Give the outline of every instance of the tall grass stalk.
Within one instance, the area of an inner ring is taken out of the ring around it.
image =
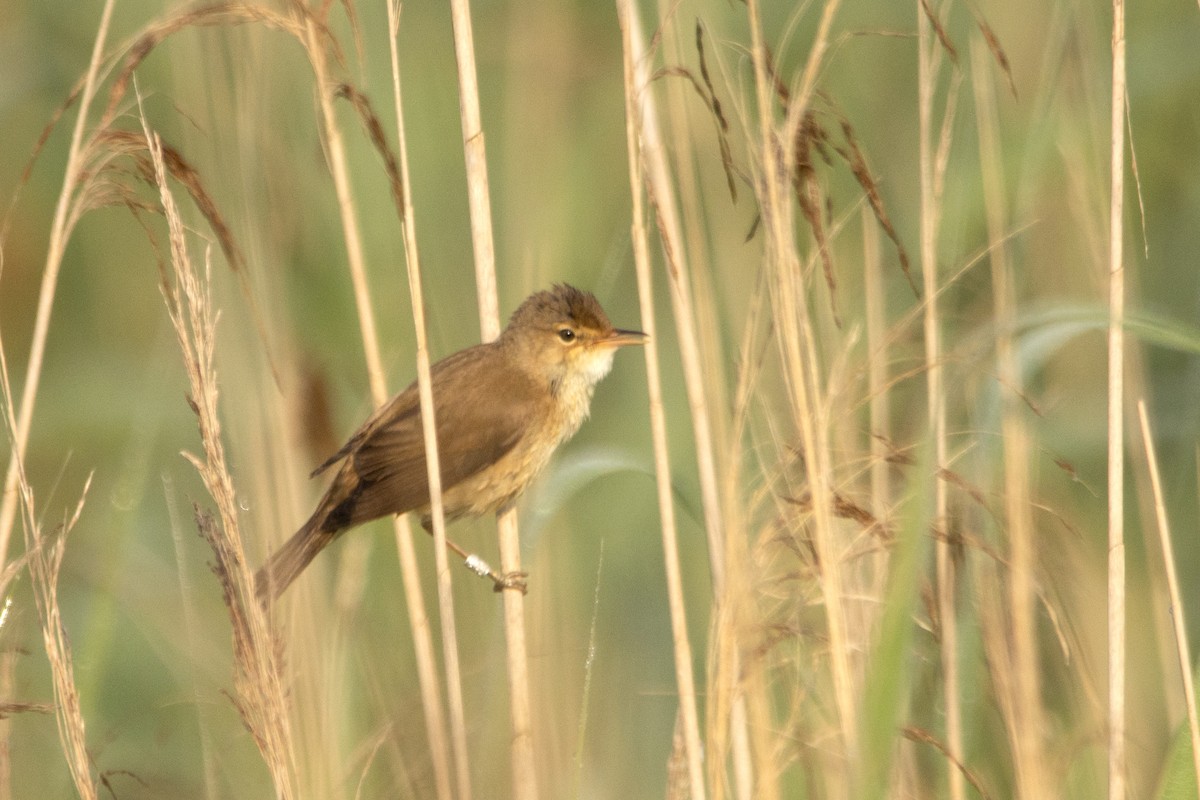
[[[1164,564],[1175,644],[1186,707],[1186,716],[1190,737],[1190,744],[1196,780],[1196,786],[1200,787],[1200,712],[1197,707],[1186,621],[1187,614],[1179,585],[1171,533],[1159,471],[1159,463],[1144,399],[1139,399],[1137,406],[1140,429],[1145,450],[1154,502],[1155,515]]]
[[[88,115],[97,91],[97,78],[102,62],[114,5],[113,0],[105,0],[78,102],[79,106],[69,145],[62,183],[56,203],[38,297],[37,308],[20,403],[8,428],[11,449],[0,500],[0,571],[9,564],[8,555],[12,532],[23,493],[21,463],[25,456],[44,364],[47,338],[64,254],[78,215],[76,190],[85,178],[84,171]],[[4,723],[0,728],[0,794],[10,795],[10,725]],[[6,365],[4,372],[6,415],[13,416],[13,406]],[[0,667],[4,672],[4,682],[8,684],[14,664],[12,658],[6,657]],[[3,234],[0,234],[0,273],[3,266]],[[3,341],[0,337],[0,357],[3,357]],[[89,796],[82,789],[81,796]]]
[[[1123,800],[1126,796],[1125,690],[1126,672],[1126,576],[1124,526],[1124,317],[1125,301],[1123,245],[1124,146],[1126,89],[1125,8],[1123,0],[1113,0],[1110,142],[1109,276],[1108,383],[1108,662],[1108,800]]]
[[[829,449],[828,408],[821,405],[817,353],[802,265],[796,249],[792,201],[783,177],[792,173],[795,154],[790,145],[806,114],[837,3],[827,2],[802,77],[800,89],[791,100],[786,128],[778,130],[771,115],[774,80],[764,39],[760,4],[755,0],[747,0],[758,124],[756,157],[757,191],[765,244],[764,267],[768,274],[768,292],[778,325],[774,328],[792,417],[804,455],[804,470],[812,506],[812,527],[827,634],[838,737],[830,783],[832,796],[847,797],[852,793],[853,769],[858,753],[858,712],[847,639],[842,552],[835,539],[832,504],[833,487]]]
[[[348,171],[342,134],[333,106],[334,83],[328,72],[325,45],[313,18],[305,17],[305,46],[313,69],[330,169],[338,202],[348,259],[347,263],[353,287],[373,401],[377,407],[386,402],[388,393],[381,360],[370,291],[368,286],[358,219]],[[442,631],[445,677],[449,704],[452,753],[461,783],[469,773],[461,684],[451,598],[447,596],[439,579],[439,600],[443,610]],[[432,684],[433,671],[430,667],[432,644],[424,640],[430,635],[422,603],[410,608],[411,631],[420,663],[419,674],[425,686],[422,690],[430,741],[435,744],[439,741],[439,715],[429,695],[437,690]],[[418,571],[412,561],[412,548],[403,546],[411,537],[406,517],[398,516],[394,521],[398,550],[402,562],[402,578],[406,583],[406,596],[419,595]],[[435,749],[434,762],[441,757]]]
[[[501,329],[498,306],[497,285],[485,141],[480,110],[473,35],[469,0],[451,0],[455,52],[458,68],[459,97],[481,333],[483,341],[490,341],[499,336]],[[537,800],[538,790],[530,694],[524,596],[522,591],[510,590],[503,592],[507,671],[510,702],[512,783],[514,800]],[[497,517],[499,548],[502,574],[521,573],[520,540],[515,508],[510,509]]]
[[[703,800],[707,796],[694,677],[692,670],[692,650],[688,634],[680,568],[668,445],[656,340],[657,326],[654,306],[644,194],[648,179],[644,158],[646,142],[643,96],[646,87],[644,49],[636,8],[631,0],[619,0],[617,7],[623,45],[626,136],[632,203],[632,234],[642,328],[649,338],[645,345],[648,397],[654,453],[668,602],[670,612],[676,681],[679,698],[678,712],[683,734],[690,796],[695,800]]]
[[[947,425],[939,303],[938,236],[941,213],[940,203],[946,148],[934,151],[933,106],[940,72],[942,45],[934,36],[933,12],[927,0],[917,0],[915,9],[917,20],[920,201],[920,250],[924,298],[924,334],[928,422],[933,438],[935,463],[939,471],[948,465]],[[934,527],[941,533],[936,550],[937,574],[937,598],[942,676],[942,691],[946,717],[946,740],[951,761],[961,762],[963,757],[955,565],[949,529],[948,484],[936,478],[934,490]],[[965,783],[960,772],[950,763],[947,770],[952,800],[965,800]],[[955,89],[951,89],[947,96],[943,130],[948,132]]]
[[[651,91],[648,54],[637,13],[630,12],[626,22],[632,26],[633,53],[639,161],[660,238],[690,416],[712,587],[712,606],[718,618],[729,616],[733,626],[726,628],[734,638],[729,647],[718,645],[713,650],[720,655],[712,665],[713,689],[707,715],[711,749],[709,774],[715,797],[723,797],[723,781],[716,780],[717,771],[724,768],[726,749],[730,752],[738,797],[747,800],[755,789],[740,654],[736,638],[741,634],[738,618],[743,602],[731,593],[727,575],[745,568],[747,535],[740,515],[724,509],[723,495],[735,503],[741,483],[731,445],[714,429],[722,427],[710,409],[709,390],[724,361],[718,338],[700,329],[701,314],[693,297],[692,284],[699,272],[689,250],[690,245],[704,246],[698,189],[691,177],[690,158],[677,158],[678,168],[672,171],[666,143],[686,137],[687,127],[676,103],[669,104],[670,120],[677,135],[663,134],[656,92]],[[676,175],[685,189],[690,185],[694,195],[690,202],[679,202],[676,189]],[[714,406],[722,409],[728,404],[721,386],[714,386]],[[689,219],[691,236],[686,234],[680,211]],[[708,319],[715,320],[715,309],[710,309]],[[669,45],[667,59],[677,49]],[[715,298],[707,294],[710,307]]]
[[[1015,712],[1006,720],[1020,798],[1042,798],[1054,793],[1046,778],[1040,671],[1036,636],[1035,553],[1031,498],[1029,436],[1021,415],[1024,407],[1020,400],[1025,392],[1010,331],[1014,328],[1016,305],[1014,281],[1008,242],[1008,199],[1004,181],[994,85],[990,70],[991,58],[984,43],[977,37],[970,42],[971,64],[991,270],[998,386],[1002,399],[1003,484],[1004,518],[1009,548],[1008,624],[1003,628],[1011,628],[1011,643],[997,652],[1012,655],[1001,662],[1012,677],[1013,697],[1002,706]]]
[[[400,8],[396,0],[388,0],[389,50],[396,121],[398,157],[401,182],[402,232],[416,339],[418,377],[429,481],[438,579],[439,598],[447,601],[442,607],[442,624],[454,622],[451,585],[446,548],[445,520],[437,445],[418,246],[417,242],[403,108],[398,46]],[[448,800],[453,796],[450,784],[446,735],[431,653],[425,653],[418,660],[419,668],[429,676],[422,681],[422,695],[439,800]],[[414,602],[424,618],[424,606],[412,551],[411,529],[406,524],[403,534],[397,529],[397,537],[401,550],[408,553],[403,559],[413,570],[412,578],[405,581],[405,588],[417,590],[407,597],[411,606]],[[459,798],[470,798],[470,775],[466,758],[455,760],[458,770]],[[457,649],[446,650],[446,657],[457,659]],[[459,752],[465,752],[465,743],[459,743]],[[457,637],[447,637],[444,641],[453,642]]]
[[[97,92],[97,77],[101,66],[114,4],[113,0],[106,0],[98,25],[96,37],[78,102],[79,107],[68,150],[63,181],[55,207],[39,293],[33,333],[20,404],[13,433],[13,445],[5,477],[3,496],[0,506],[0,565],[6,561],[12,529],[18,505],[17,474],[18,460],[25,456],[45,355],[46,345],[63,256],[79,213],[77,190],[86,178],[85,167],[89,142],[86,135],[89,110]]]

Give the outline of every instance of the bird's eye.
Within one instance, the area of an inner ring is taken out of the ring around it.
[[[576,337],[575,331],[569,328],[562,328],[558,334],[561,340],[565,343],[570,343],[574,341]]]

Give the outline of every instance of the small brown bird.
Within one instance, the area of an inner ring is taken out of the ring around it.
[[[444,509],[447,520],[502,511],[510,507],[547,463],[557,446],[572,436],[588,416],[594,387],[610,370],[617,347],[644,342],[644,333],[613,328],[595,296],[565,284],[526,298],[497,340],[462,350],[433,365],[431,371]],[[262,602],[279,596],[320,552],[344,530],[383,516],[418,511],[430,529],[430,501],[418,388],[415,382],[374,413],[338,452],[312,472],[313,478],[340,461],[336,476],[310,518],[256,573],[256,592]]]

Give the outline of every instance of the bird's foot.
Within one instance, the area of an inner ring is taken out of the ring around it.
[[[501,575],[494,574],[490,576],[493,580],[495,592],[500,592],[511,589],[515,589],[520,591],[522,595],[527,594],[528,589],[526,579],[529,573],[522,571],[505,573]]]
[[[493,581],[495,593],[510,589],[517,589],[523,594],[527,593],[526,579],[529,573],[523,571],[511,572],[502,574],[495,571],[479,556],[473,554],[466,557],[464,561],[465,566],[479,576],[488,578]]]

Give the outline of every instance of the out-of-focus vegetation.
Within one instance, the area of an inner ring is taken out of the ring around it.
[[[1105,775],[1105,360],[1110,16],[1102,4],[1015,2],[937,5],[947,38],[936,90],[934,143],[947,142],[936,254],[950,463],[929,467],[921,307],[844,154],[858,146],[919,286],[921,273],[917,39],[919,3],[852,3],[838,10],[817,78],[816,119],[830,138],[811,155],[837,286],[831,298],[812,225],[797,211],[792,219],[806,271],[833,485],[842,500],[838,556],[864,595],[846,595],[850,666],[866,687],[884,608],[910,610],[911,636],[897,638],[899,721],[861,708],[863,730],[881,725],[893,760],[883,797],[951,797],[945,738],[933,539],[914,510],[939,480],[950,486],[952,519],[937,530],[955,543],[964,767],[992,797],[1017,796],[1013,729],[1001,652],[1008,621],[986,616],[1010,585],[1000,409],[1015,391],[1028,435],[1038,657],[1042,796],[1102,797]],[[54,531],[93,477],[81,517],[69,534],[58,588],[92,769],[116,797],[266,797],[271,780],[233,705],[229,622],[191,511],[212,503],[183,452],[201,449],[178,346],[158,287],[170,253],[154,190],[124,156],[105,180],[122,187],[77,222],[62,263],[25,465],[44,530]],[[245,260],[239,275],[185,189],[177,188],[198,265],[211,254],[222,421],[250,562],[256,564],[305,518],[322,485],[304,477],[372,410],[343,234],[323,146],[311,66],[296,38],[259,21],[183,27],[156,44],[134,73],[146,120],[195,170]],[[775,337],[795,320],[773,318],[759,204],[761,144],[745,5],[690,0],[641,8],[659,75],[646,90],[659,98],[690,254],[725,492],[747,550],[738,642],[763,704],[750,720],[761,797],[839,797],[848,789],[827,663],[829,646],[792,390]],[[590,420],[522,505],[538,769],[546,797],[654,797],[665,793],[677,705],[641,355],[624,353],[597,392]],[[1130,796],[1152,797],[1184,715],[1169,614],[1184,613],[1193,643],[1200,641],[1198,438],[1200,269],[1200,8],[1163,2],[1131,5],[1128,19],[1130,171],[1127,196],[1128,399],[1146,398],[1157,441],[1185,602],[1169,608],[1141,440],[1130,416],[1127,455]],[[561,280],[595,291],[617,326],[639,327],[631,248],[621,38],[613,5],[489,1],[473,7],[503,314],[530,292]],[[391,529],[380,522],[346,537],[301,578],[277,616],[290,685],[299,797],[434,797],[431,770]],[[0,334],[16,398],[23,389],[41,283],[77,105],[68,106],[25,175],[42,133],[85,75],[101,5],[13,0],[0,7],[0,192],[7,215],[0,276]],[[398,32],[413,195],[434,358],[479,340],[450,12],[439,4],[405,3]],[[65,798],[74,791],[54,716],[52,680],[30,579],[23,570],[7,585],[0,637],[0,703],[48,704],[0,715],[0,796]],[[655,250],[659,336],[694,666],[702,696],[719,654],[695,450],[662,254]],[[349,103],[338,105],[390,389],[413,379],[413,338],[398,219],[379,156]],[[507,797],[509,744],[500,603],[487,584],[454,574],[474,795]],[[366,94],[395,147],[385,4],[332,8],[333,72]],[[1007,251],[1014,275],[1015,323],[996,326],[975,81],[995,92]],[[823,5],[774,3],[764,8],[763,29],[781,83],[795,92]],[[137,1],[116,3],[92,124],[103,113],[127,43],[183,7]],[[869,363],[884,358],[889,490],[873,495]],[[863,226],[878,234],[885,348],[867,328]],[[924,539],[907,598],[888,595],[889,564],[913,532]],[[695,25],[703,26],[704,63],[728,124],[729,172],[701,77]],[[494,557],[491,520],[454,524],[450,538]],[[996,342],[1011,336],[1022,386],[997,381]],[[142,134],[133,87],[118,100],[114,127]],[[433,550],[421,534],[417,543],[433,608]],[[4,564],[24,552],[19,519]],[[754,370],[743,409],[735,389]],[[982,19],[1008,63],[988,49]],[[947,97],[958,105],[942,132]]]

